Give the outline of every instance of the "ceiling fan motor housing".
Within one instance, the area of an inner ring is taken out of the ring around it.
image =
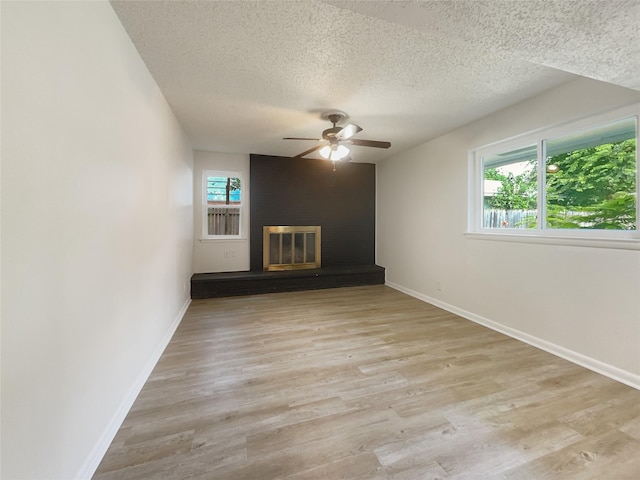
[[[336,134],[342,130],[342,128],[335,125],[347,116],[342,112],[334,111],[332,112],[326,112],[322,117],[330,121],[334,126],[325,130],[324,130],[322,134],[322,138],[326,140],[330,140],[335,139]]]
[[[322,132],[322,138],[326,140],[333,140],[338,132],[342,130],[342,127],[338,127],[334,126],[334,127],[327,129]]]

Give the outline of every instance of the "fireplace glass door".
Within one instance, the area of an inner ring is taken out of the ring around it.
[[[321,226],[264,226],[263,231],[263,264],[264,270],[287,270],[311,268],[320,268]]]

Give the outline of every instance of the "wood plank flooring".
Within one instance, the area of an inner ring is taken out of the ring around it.
[[[120,429],[93,479],[227,479],[231,480],[386,479],[640,479],[640,392],[382,285],[193,301],[181,324]]]

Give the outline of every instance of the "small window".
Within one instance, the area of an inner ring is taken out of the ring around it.
[[[638,194],[637,123],[638,105],[566,125],[543,130],[477,150],[471,156],[471,170],[473,177],[471,198],[476,199],[470,209],[470,224],[472,232],[496,233],[502,230],[515,235],[593,237],[595,231],[599,238],[637,239]]]
[[[219,172],[205,171],[203,175],[204,202],[203,209],[204,216],[203,225],[204,236],[208,238],[236,238],[241,236],[242,214],[242,192],[243,184],[240,174],[235,172]]]

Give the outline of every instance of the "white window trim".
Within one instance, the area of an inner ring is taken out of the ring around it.
[[[202,170],[201,187],[202,192],[201,205],[201,242],[212,242],[217,243],[244,240],[245,238],[244,226],[245,206],[245,180],[241,172],[234,171],[212,170]],[[241,187],[240,206],[240,214],[239,235],[208,235],[208,214],[207,191],[207,177],[222,177],[239,178],[241,183]]]
[[[640,140],[640,104],[633,104],[604,113],[590,116],[582,119],[544,128],[470,150],[468,156],[468,222],[465,237],[473,239],[579,246],[605,248],[640,250],[640,228],[635,231],[605,230],[551,229],[543,228],[544,214],[544,203],[545,170],[541,168],[543,155],[542,146],[543,140],[570,134],[580,130],[591,128],[625,118],[636,116],[636,138]],[[484,228],[482,224],[483,212],[484,176],[482,158],[495,154],[524,147],[533,144],[538,144],[538,197],[541,203],[536,229],[494,229]],[[638,159],[640,147],[636,144],[636,188],[640,191],[640,167]],[[640,221],[640,198],[636,203],[636,218]]]

